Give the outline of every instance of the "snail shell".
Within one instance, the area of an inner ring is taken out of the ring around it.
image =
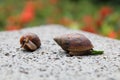
[[[93,48],[93,46],[88,38],[87,39],[84,35],[77,33],[70,33],[72,34],[67,34],[56,37],[54,39],[57,43],[57,44],[61,46],[62,49],[68,52],[69,52],[70,55],[80,55],[89,54],[91,49]]]
[[[41,44],[41,42],[39,38],[36,34],[32,33],[27,33],[23,35],[20,39],[20,41],[21,47],[29,51],[33,51],[39,48]]]

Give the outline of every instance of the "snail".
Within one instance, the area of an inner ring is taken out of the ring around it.
[[[65,34],[54,38],[54,39],[58,45],[60,45],[62,49],[69,53],[70,55],[77,56],[83,55],[94,54],[101,54],[104,52],[102,51],[97,51],[93,50],[93,46],[90,40],[82,34],[76,33],[72,33],[70,34]]]
[[[23,35],[20,39],[21,48],[23,48],[28,51],[34,51],[40,47],[41,43],[41,42],[39,38],[36,34],[32,33],[27,33]]]

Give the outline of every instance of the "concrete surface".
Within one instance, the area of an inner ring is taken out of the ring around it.
[[[103,37],[93,34],[81,31],[74,31],[61,27],[63,26],[55,25],[45,25],[47,26],[43,26],[34,28],[30,28],[18,31],[10,32],[0,32],[0,80],[120,80],[120,41]],[[94,55],[88,56],[76,56],[70,57],[53,41],[53,37],[54,37],[61,34],[68,33],[74,33],[72,32],[77,32],[83,34],[90,39],[94,46],[96,50],[104,50],[104,54],[102,55],[92,56]],[[33,32],[37,34],[40,37],[42,44],[41,48],[33,52],[28,52],[20,48],[19,42],[19,38],[25,33],[27,33],[28,32]]]

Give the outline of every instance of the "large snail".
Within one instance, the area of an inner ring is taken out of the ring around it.
[[[67,52],[71,55],[79,56],[80,55],[96,54],[101,54],[104,52],[102,51],[97,51],[93,50],[93,46],[91,42],[88,38],[81,34],[77,33],[72,33],[70,34],[65,34],[54,38],[54,39],[57,43],[57,44],[61,46],[61,48]]]

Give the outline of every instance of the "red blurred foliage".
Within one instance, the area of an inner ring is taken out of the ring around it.
[[[27,23],[31,21],[32,19],[33,21],[34,15],[35,14],[28,12],[23,12],[20,18],[20,22],[23,23]]]
[[[86,26],[83,26],[82,30],[87,31],[93,33],[97,33],[94,23],[94,21],[95,21],[93,17],[89,15],[83,17],[83,21],[85,25]]]
[[[32,1],[28,1],[25,6],[23,11],[22,12],[20,16],[20,22],[23,23],[27,23],[33,20],[35,16],[35,10],[34,12],[35,8],[34,10],[34,5]]]
[[[94,26],[88,25],[89,26],[85,26],[81,29],[83,30],[86,31],[93,33],[97,33],[96,28]]]
[[[59,23],[66,26],[70,25],[73,21],[67,17],[64,17],[60,19]]]
[[[98,19],[97,21],[96,19],[96,25],[97,27],[101,27],[103,22],[103,20],[102,19]]]
[[[105,6],[101,8],[99,12],[101,18],[103,19],[113,12],[112,8],[108,6]]]
[[[46,9],[48,7],[52,5],[55,6],[58,4],[59,0],[48,0],[48,1],[47,5],[46,3],[43,2],[45,1],[39,0],[25,0],[27,1],[22,11],[22,13],[20,13],[19,17],[15,16],[10,16],[9,13],[15,8],[14,6],[6,7],[5,9],[0,7],[0,10],[4,10],[7,14],[8,13],[7,25],[5,28],[5,29],[9,31],[12,30],[18,30],[24,27],[26,23],[27,24],[30,23],[35,17],[35,13],[36,11],[34,10],[41,10],[42,12],[42,9]],[[104,22],[108,15],[109,16],[113,11],[114,10],[110,7],[108,6],[104,6],[98,11],[100,12],[96,15],[98,16],[96,20],[92,15],[88,15],[84,16],[81,22],[85,23],[84,24],[84,27],[83,25],[82,30],[87,31],[93,33],[100,33],[98,29],[101,29],[99,28],[103,26],[101,25],[105,23]],[[46,23],[48,24],[52,24],[57,23],[67,26],[72,26],[70,25],[74,23],[74,21],[68,17],[62,16],[62,18],[57,17],[59,18],[57,18],[55,14],[59,14],[58,15],[62,13],[62,9],[58,8],[54,8],[56,9],[52,10],[51,14],[52,15],[46,18]],[[104,34],[111,38],[117,38],[118,34],[120,34],[120,32],[118,32],[118,33],[113,30],[114,31],[112,31],[109,33]],[[79,24],[78,22],[77,24]]]
[[[83,22],[87,25],[93,24],[94,20],[95,19],[91,16],[88,15],[83,17]]]
[[[13,16],[8,17],[7,23],[8,21],[7,25],[9,25],[4,28],[9,31],[12,30],[18,30],[24,27],[24,25],[28,23],[33,20],[35,15],[33,14],[35,14],[35,10],[34,5],[32,1],[27,1],[23,10],[19,17]]]
[[[33,1],[27,1],[23,10],[23,13],[25,11],[30,12],[34,12],[35,8],[34,6],[35,6]]]
[[[99,11],[99,17],[96,21],[96,25],[98,28],[103,26],[102,25],[102,24],[106,17],[110,15],[113,11],[113,9],[111,7],[106,6],[102,7]]]
[[[4,9],[4,8],[0,6],[0,11],[3,11]]]
[[[14,10],[16,8],[12,5],[11,5],[7,7],[6,6],[7,11],[11,11],[10,12]]]
[[[7,26],[6,25],[5,30],[9,31],[20,30],[22,28],[20,26],[16,26],[12,25],[13,26]]]
[[[40,10],[44,8],[44,6],[43,2],[39,1],[40,2],[36,1],[34,7],[35,5],[35,8]]]
[[[54,24],[55,22],[54,18],[50,17],[46,19],[46,23],[49,24]]]
[[[111,31],[108,35],[108,37],[112,38],[116,38],[117,37],[117,33],[115,31]]]
[[[53,5],[57,4],[58,2],[58,0],[49,0],[49,2]]]
[[[17,18],[13,16],[9,16],[7,20],[8,23],[10,24],[14,24],[17,20]]]
[[[52,12],[52,16],[55,16],[55,14],[60,15],[62,11],[60,10],[62,9],[56,9]]]

